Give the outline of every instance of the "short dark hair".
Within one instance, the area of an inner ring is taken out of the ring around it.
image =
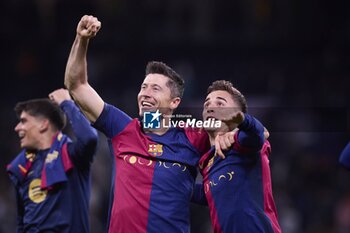
[[[247,103],[245,98],[241,92],[236,89],[230,81],[224,80],[218,80],[216,81],[215,81],[208,87],[207,94],[210,94],[211,92],[220,90],[222,91],[226,91],[231,94],[232,98],[235,102],[237,102],[240,107],[242,112],[245,113],[247,112],[247,107],[248,109]]]
[[[21,113],[24,111],[30,115],[35,117],[37,116],[41,116],[48,119],[54,126],[57,130],[61,130],[65,127],[66,123],[66,117],[64,113],[58,105],[50,100],[45,98],[40,98],[42,99],[33,99],[17,103],[14,109],[18,117],[20,117]]]
[[[151,61],[147,64],[145,73],[147,77],[148,74],[160,74],[165,76],[169,78],[170,79],[166,84],[169,88],[171,91],[171,95],[174,99],[174,97],[178,97],[182,98],[184,90],[184,86],[185,82],[184,81],[179,74],[174,71],[174,70],[164,63],[163,62],[155,61]]]

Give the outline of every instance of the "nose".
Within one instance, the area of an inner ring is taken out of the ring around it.
[[[14,129],[16,133],[17,132],[20,130],[20,123],[18,123],[15,127]]]
[[[214,111],[213,104],[210,102],[208,102],[205,107],[206,108],[206,112],[209,113],[213,113]]]

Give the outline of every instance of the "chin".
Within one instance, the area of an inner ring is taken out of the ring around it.
[[[206,127],[204,128],[206,132],[211,133],[217,131],[218,129],[214,127]]]

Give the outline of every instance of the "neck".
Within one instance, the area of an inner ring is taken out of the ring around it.
[[[213,146],[215,145],[215,139],[219,132],[217,131],[208,131],[207,134],[208,132],[210,143],[210,145]]]
[[[47,133],[42,135],[41,139],[39,141],[37,148],[38,150],[42,150],[49,149],[51,147],[53,139],[57,132],[47,132]]]

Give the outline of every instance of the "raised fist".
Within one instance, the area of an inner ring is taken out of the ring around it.
[[[101,23],[96,17],[89,15],[84,15],[79,22],[76,31],[77,29],[77,34],[82,37],[90,39],[91,38],[95,36],[100,29],[101,27]]]

